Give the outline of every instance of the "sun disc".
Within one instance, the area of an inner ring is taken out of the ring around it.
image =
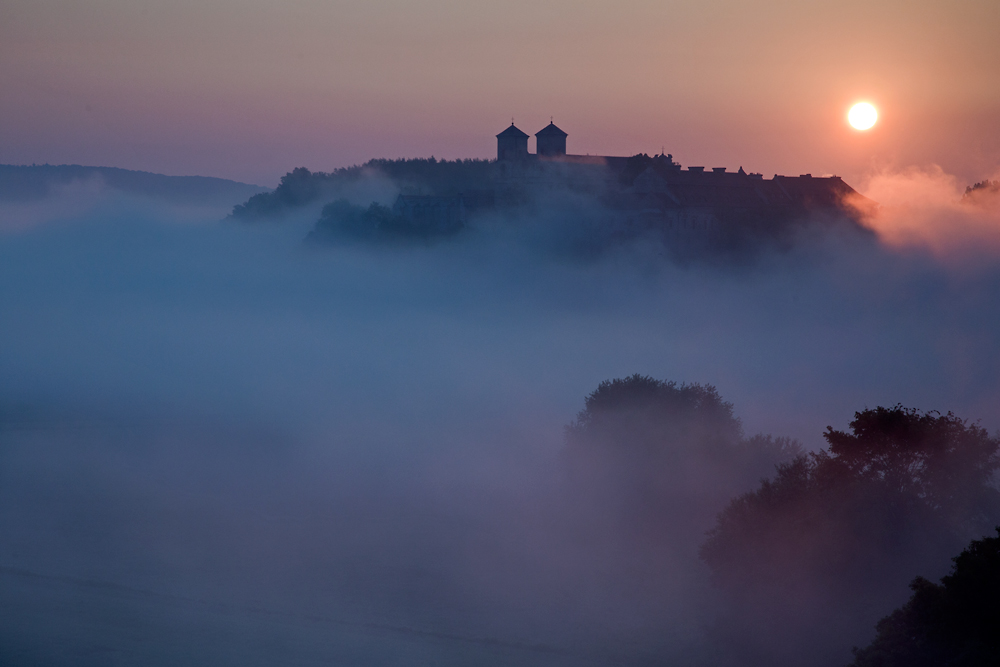
[[[862,102],[854,105],[849,111],[848,118],[850,125],[856,129],[861,130],[866,130],[871,128],[877,122],[878,114],[874,106],[866,102]]]

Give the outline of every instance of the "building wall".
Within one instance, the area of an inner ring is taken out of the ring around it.
[[[537,145],[537,154],[541,156],[562,156],[566,155],[566,137],[555,136],[541,137],[536,137]]]
[[[519,160],[526,159],[528,155],[528,137],[498,137],[498,150],[497,159],[501,161],[506,160]]]

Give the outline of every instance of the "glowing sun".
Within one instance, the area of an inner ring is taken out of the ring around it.
[[[862,102],[854,105],[850,110],[848,114],[848,120],[851,126],[859,130],[869,130],[876,122],[878,117],[878,113],[874,106],[866,102]]]

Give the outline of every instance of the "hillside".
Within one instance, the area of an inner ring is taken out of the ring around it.
[[[37,200],[47,197],[59,188],[75,183],[98,182],[111,189],[132,195],[155,198],[175,203],[201,205],[233,205],[268,189],[263,187],[219,178],[199,176],[171,176],[141,171],[128,170],[119,168],[72,165],[0,165],[0,201],[17,202]]]
[[[413,159],[373,159],[361,165],[336,169],[330,172],[311,172],[304,167],[297,168],[285,175],[274,190],[259,193],[234,208],[230,217],[242,221],[251,221],[278,218],[296,208],[319,202],[329,202],[343,196],[344,190],[364,179],[385,179],[395,191],[417,195],[440,196],[454,196],[464,192],[493,187],[496,169],[493,161],[475,159],[439,160],[432,157]]]

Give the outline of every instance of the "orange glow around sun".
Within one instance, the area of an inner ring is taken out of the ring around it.
[[[848,120],[851,126],[859,130],[867,130],[874,126],[878,117],[878,113],[874,106],[866,102],[861,102],[854,105],[850,110],[848,114]]]

